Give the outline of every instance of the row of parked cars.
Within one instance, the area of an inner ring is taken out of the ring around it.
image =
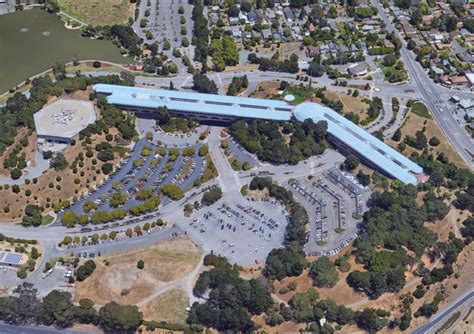
[[[326,209],[326,201],[303,185],[296,181],[290,184],[291,187],[307,200],[315,206],[315,229],[316,227],[315,235],[317,241],[327,241],[328,237],[328,229]]]
[[[344,241],[339,244],[338,246],[333,249],[325,251],[318,252],[314,252],[308,255],[313,256],[333,256],[338,254],[346,247],[350,244],[358,237],[358,233],[355,233],[349,237]]]

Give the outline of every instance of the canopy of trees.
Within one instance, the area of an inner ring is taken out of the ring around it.
[[[187,321],[191,324],[200,324],[204,326],[215,328],[220,331],[231,331],[250,332],[256,328],[251,319],[251,315],[258,315],[270,308],[273,304],[270,294],[267,289],[254,279],[249,280],[245,280],[239,277],[239,272],[237,267],[232,268],[223,267],[215,268],[208,271],[201,273],[193,291],[195,295],[201,297],[210,289],[209,296],[205,303],[201,304],[196,302],[192,306]]]
[[[74,305],[70,293],[54,290],[41,299],[37,299],[37,291],[32,284],[26,282],[13,290],[13,296],[0,297],[0,320],[9,324],[18,325],[38,324],[63,328],[69,327],[76,323],[99,325],[106,333],[130,333],[135,331],[142,322],[142,315],[138,310],[136,306],[122,306],[112,302],[105,305],[97,313],[91,300],[87,299],[81,299],[78,306]]]
[[[209,79],[206,75],[202,74],[197,74],[193,76],[193,89],[201,93],[204,93],[217,94],[218,91],[216,83],[212,80]]]
[[[234,138],[242,144],[248,151],[257,155],[259,159],[276,163],[289,163],[294,164],[311,156],[315,155],[322,154],[327,146],[326,138],[327,134],[327,122],[321,121],[315,124],[310,119],[303,122],[286,123],[281,130],[281,128],[278,122],[262,121],[254,121],[250,122],[238,121],[232,124],[230,128],[230,132]],[[287,145],[280,131],[280,130],[285,134],[291,134],[291,140]]]

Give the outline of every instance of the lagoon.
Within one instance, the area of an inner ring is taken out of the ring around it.
[[[123,64],[132,62],[131,58],[123,57],[120,53],[119,48],[109,41],[101,40],[92,40],[81,36],[79,30],[69,30],[64,27],[64,23],[55,15],[40,9],[30,9],[0,16],[0,94],[17,85],[28,78],[49,69],[56,61],[71,62],[75,56],[81,60],[88,59],[94,59],[115,62]]]

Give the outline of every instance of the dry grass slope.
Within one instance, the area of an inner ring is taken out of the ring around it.
[[[112,300],[122,304],[137,304],[160,290],[165,284],[179,279],[187,275],[198,265],[202,251],[187,238],[181,237],[149,248],[137,250],[127,253],[101,258],[102,262],[96,261],[97,267],[93,275],[83,282],[78,282],[75,299],[89,298],[97,304],[102,305]],[[139,260],[144,260],[145,266],[144,270],[139,270],[136,265]],[[107,267],[105,261],[110,263]]]
[[[129,17],[133,17],[134,5],[130,3],[130,0],[83,0],[79,1],[75,0],[58,0],[59,4],[62,11],[84,22],[94,26],[103,25],[123,24],[128,22]]]

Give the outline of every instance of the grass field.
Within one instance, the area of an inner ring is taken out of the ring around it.
[[[70,62],[75,57],[82,59],[93,59],[106,60],[119,63],[130,63],[131,59],[122,57],[118,48],[108,41],[87,39],[81,36],[79,30],[67,30],[61,20],[56,16],[39,9],[33,9],[2,15],[0,22],[0,46],[1,50],[0,75],[0,94],[8,90],[28,78],[49,69],[56,61]]]
[[[330,100],[340,100],[343,104],[343,114],[347,113],[352,112],[356,114],[360,117],[360,121],[368,117],[367,113],[369,106],[364,100],[362,95],[356,97],[343,93],[336,92],[332,91],[326,91],[325,96]]]
[[[128,0],[59,0],[58,2],[62,11],[85,23],[95,26],[102,25],[106,25],[123,24],[127,23],[129,18],[133,17],[134,5]]]
[[[434,147],[429,146],[429,150],[436,156],[439,152],[444,152],[451,162],[455,163],[458,167],[467,168],[465,161],[464,161],[450,144],[448,140],[445,138],[444,134],[436,122],[431,118],[427,119],[415,113],[410,113],[401,130],[403,139],[407,134],[414,136],[417,131],[422,129],[422,127],[426,127],[425,134],[428,140],[434,136],[440,140],[440,144],[438,146]],[[410,156],[412,152],[417,150],[408,146],[402,153],[406,156]],[[387,138],[386,142],[393,147],[396,148],[398,143],[393,141],[391,138]],[[422,153],[419,150],[418,153]]]
[[[187,316],[186,307],[188,307],[188,298],[185,292],[179,289],[172,289],[159,296],[147,304],[143,308],[144,318],[157,321],[165,321],[171,323],[185,323],[186,318]]]
[[[112,300],[122,304],[138,304],[153,295],[157,294],[155,299],[150,300],[147,304],[156,302],[157,298],[161,296],[159,292],[166,284],[182,278],[191,272],[198,264],[201,257],[201,250],[187,238],[181,237],[144,249],[140,249],[128,253],[99,258],[102,262],[96,261],[97,267],[93,275],[83,282],[78,282],[75,297],[76,301],[82,298],[89,298],[97,304],[102,305]],[[143,270],[139,270],[136,265],[139,260],[144,260],[145,266]],[[109,262],[108,266],[104,265],[105,260]]]
[[[411,108],[411,112],[421,117],[428,119],[432,119],[432,117],[429,112],[426,106],[421,102],[417,102],[414,102]]]

